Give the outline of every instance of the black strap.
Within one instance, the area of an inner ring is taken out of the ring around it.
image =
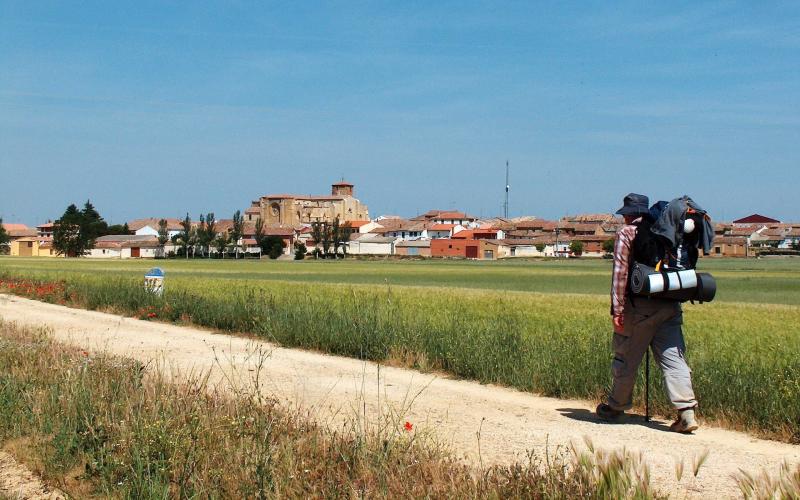
[[[669,291],[669,284],[670,280],[668,275],[667,272],[662,270],[660,272],[662,276],[664,283],[664,289],[663,291],[664,293]]]

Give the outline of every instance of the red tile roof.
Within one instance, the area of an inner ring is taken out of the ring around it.
[[[486,239],[491,238],[497,235],[498,230],[490,230],[476,229],[474,230],[466,230],[460,231],[456,233],[452,236],[452,239],[482,239],[480,238]]]
[[[344,225],[353,228],[359,228],[370,223],[372,221],[348,221],[344,223]]]
[[[433,224],[427,229],[434,231],[447,231],[451,230],[456,227],[456,224]]]
[[[764,223],[779,223],[780,221],[758,214],[753,214],[746,217],[733,221],[734,224]]]
[[[24,224],[16,223],[3,223],[2,225],[6,231],[15,231],[26,230],[30,229]]]
[[[160,218],[144,218],[142,219],[137,219],[127,222],[129,230],[134,232],[146,226],[149,226],[158,231]],[[164,218],[167,222],[167,230],[182,230],[181,220],[174,218]]]

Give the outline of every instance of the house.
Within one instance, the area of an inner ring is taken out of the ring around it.
[[[460,258],[486,260],[493,260],[498,258],[499,248],[500,245],[497,240],[481,239],[435,239],[431,241],[431,257],[454,258]]]
[[[100,237],[96,239],[94,248],[91,249],[87,257],[91,258],[106,259],[115,258],[119,259],[136,258],[154,258],[161,255],[161,247],[156,236],[148,235],[109,235]]]
[[[381,223],[382,227],[371,230],[371,232],[387,237],[403,239],[415,239],[428,237],[426,223],[417,221],[409,221],[398,219],[389,223],[385,221]]]
[[[37,234],[39,237],[48,238],[52,238],[53,234],[54,223],[50,221],[46,222],[46,223],[36,226]]]
[[[602,247],[603,243],[608,240],[613,238],[613,236],[603,234],[599,235],[595,234],[588,234],[586,235],[575,235],[571,237],[571,241],[579,241],[583,244],[583,248],[581,256],[590,257],[602,257],[606,253]]]
[[[12,223],[3,223],[3,226],[9,238],[9,253],[13,256],[32,256],[33,241],[37,239],[37,230],[29,228],[24,224]],[[22,239],[26,240],[21,244],[14,244]]]
[[[454,239],[502,239],[504,235],[501,230],[491,229],[466,229],[454,233],[452,237]]]
[[[160,225],[159,225],[161,218],[146,218],[142,219],[138,219],[127,222],[128,228],[134,235],[141,236],[146,236],[146,235],[158,237]],[[167,235],[169,239],[179,234],[183,231],[182,221],[175,218],[167,218],[163,219],[167,222]]]
[[[712,248],[710,252],[710,256],[715,257],[748,257],[748,240],[746,237],[738,236],[717,236],[714,240]]]
[[[343,224],[344,227],[348,228],[350,234],[363,234],[368,233],[374,229],[381,227],[377,222],[367,220],[365,221],[348,221]]]
[[[14,256],[31,257],[46,257],[57,256],[52,246],[52,238],[43,238],[36,236],[28,236],[14,239],[10,243],[10,255]]]
[[[347,253],[354,255],[393,255],[395,252],[395,246],[396,238],[390,237],[386,237],[370,233],[365,234],[353,235],[354,238],[349,241],[347,245]]]
[[[427,227],[427,236],[432,239],[443,238],[450,238],[453,234],[464,230],[465,228],[458,224],[447,224],[433,223]]]
[[[752,214],[732,222],[734,226],[746,225],[757,224],[764,224],[781,223],[778,220],[758,214]]]
[[[431,257],[431,239],[419,239],[417,240],[402,240],[395,243],[395,254],[398,255],[414,256]]]
[[[476,224],[477,218],[460,211],[455,211],[432,210],[411,219],[413,221],[429,223],[448,224],[458,224],[464,226]]]
[[[540,243],[533,239],[506,239],[501,242],[508,250],[508,257],[542,257],[546,256],[547,246]],[[540,246],[543,250],[538,250]],[[550,250],[552,254],[552,246]]]

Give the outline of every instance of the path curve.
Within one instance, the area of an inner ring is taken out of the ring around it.
[[[545,452],[589,436],[597,447],[641,451],[651,468],[653,481],[661,491],[711,498],[739,496],[733,476],[741,469],[777,471],[782,462],[800,463],[800,446],[758,439],[743,433],[703,426],[695,435],[681,435],[665,431],[667,422],[644,423],[632,418],[627,425],[602,424],[592,415],[593,402],[542,397],[512,389],[429,374],[313,352],[278,347],[270,343],[193,328],[138,320],[105,313],[76,309],[0,294],[0,318],[23,325],[51,327],[56,339],[94,352],[103,351],[144,361],[156,360],[172,374],[211,371],[211,380],[223,383],[250,384],[257,367],[260,351],[269,353],[263,364],[261,379],[263,390],[284,403],[306,409],[322,421],[334,424],[356,415],[378,416],[379,408],[397,410],[418,429],[429,430],[467,460],[478,464],[479,452],[477,433],[480,429],[480,458],[484,464],[505,463],[524,458],[529,449],[543,456]],[[686,472],[679,485],[674,476],[676,457],[683,458],[686,471],[691,471],[692,460],[706,451],[710,453],[697,478]]]

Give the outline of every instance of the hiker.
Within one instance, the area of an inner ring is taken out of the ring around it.
[[[614,358],[612,364],[613,385],[605,403],[599,404],[596,411],[599,417],[610,422],[617,421],[632,405],[632,395],[638,369],[646,352],[649,347],[662,371],[669,399],[678,411],[678,418],[669,428],[675,432],[690,433],[698,428],[694,412],[697,403],[692,387],[690,370],[684,357],[685,345],[681,327],[683,320],[681,302],[674,300],[633,296],[629,293],[628,276],[633,262],[650,263],[658,251],[658,243],[649,228],[653,222],[649,212],[647,196],[631,193],[624,198],[623,207],[616,212],[624,217],[625,223],[617,233],[614,247],[611,304]]]

